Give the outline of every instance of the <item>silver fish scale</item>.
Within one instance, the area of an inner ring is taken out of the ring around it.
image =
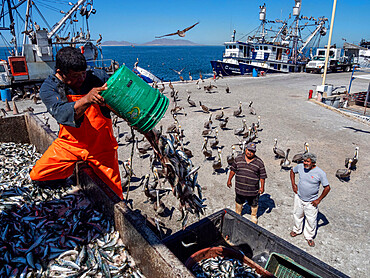
[[[33,186],[28,173],[40,156],[34,146],[28,144],[0,143],[0,277],[17,277],[14,273],[22,274],[26,277],[95,277],[104,272],[104,277],[128,277],[132,274],[136,277],[143,277],[140,271],[136,269],[134,261],[119,239],[119,234],[113,230],[113,221],[91,207],[91,203],[75,187],[67,186],[54,189]],[[94,259],[101,264],[92,265],[88,258],[81,253],[89,248],[95,251],[93,256],[101,256],[100,260]],[[64,258],[59,258],[62,254],[67,254]]]
[[[193,266],[192,271],[195,276],[199,278],[218,277],[225,278],[229,277],[242,278],[257,278],[261,277],[255,270],[246,264],[237,259],[227,258],[218,256],[214,258],[205,259],[198,262]]]

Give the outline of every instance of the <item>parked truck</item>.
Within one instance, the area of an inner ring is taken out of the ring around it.
[[[355,64],[353,57],[349,57],[345,55],[344,49],[338,48],[330,48],[328,63],[328,71],[332,72],[343,71],[349,72]],[[316,54],[311,61],[307,63],[306,68],[306,73],[322,73],[324,72],[326,52],[328,50],[325,48],[319,48],[316,50]]]

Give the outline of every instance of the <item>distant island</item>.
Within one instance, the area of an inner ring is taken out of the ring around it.
[[[141,44],[138,44],[125,41],[104,41],[101,46],[192,46],[201,45],[188,40],[178,39],[170,39],[162,38],[160,39],[156,39],[152,41]]]

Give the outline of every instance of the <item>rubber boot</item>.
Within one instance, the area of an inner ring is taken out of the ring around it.
[[[240,215],[241,215],[242,211],[242,209],[243,205],[241,204],[235,203],[236,207],[235,212]]]
[[[251,221],[256,224],[257,224],[258,220],[257,221],[257,216],[258,206],[254,206],[256,207],[251,207]]]

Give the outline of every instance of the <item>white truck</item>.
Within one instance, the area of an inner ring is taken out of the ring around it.
[[[352,59],[344,55],[344,50],[339,48],[330,48],[328,64],[328,71],[335,72],[339,71],[343,71],[350,72],[354,64]],[[325,65],[325,59],[327,48],[319,48],[316,50],[316,54],[311,61],[307,63],[306,68],[306,73],[323,73]]]

